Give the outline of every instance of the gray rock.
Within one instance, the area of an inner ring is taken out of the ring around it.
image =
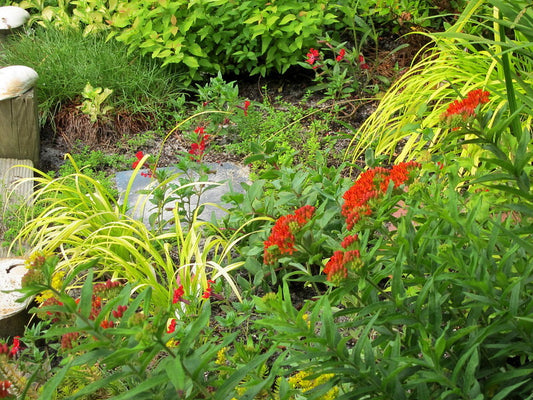
[[[212,172],[207,182],[196,182],[195,185],[209,185],[209,188],[202,192],[199,199],[194,195],[191,199],[193,204],[203,204],[204,208],[198,219],[206,221],[214,218],[219,219],[226,216],[225,205],[220,198],[231,189],[245,193],[240,183],[249,183],[249,168],[230,162],[223,163],[206,163]],[[147,225],[150,215],[158,209],[150,200],[153,199],[153,195],[141,192],[155,188],[157,181],[149,177],[143,176],[139,173],[133,179],[128,199],[132,217],[143,220]],[[132,178],[133,170],[116,173],[116,184],[122,199]],[[169,220],[173,218],[173,208],[177,207],[177,200],[166,204],[163,213],[163,220]],[[171,174],[183,174],[177,168],[162,168]],[[181,175],[176,177],[172,182],[178,186]],[[187,217],[191,218],[193,210],[187,210]],[[140,170],[146,174],[149,170]],[[172,196],[171,192],[167,192],[167,196]]]

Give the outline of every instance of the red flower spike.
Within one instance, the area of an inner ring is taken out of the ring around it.
[[[245,99],[243,108],[244,114],[244,116],[248,116],[248,109],[251,103],[249,102],[251,101],[246,100]]]

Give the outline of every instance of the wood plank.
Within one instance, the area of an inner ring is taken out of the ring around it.
[[[0,196],[3,201],[16,202],[30,202],[33,194],[33,182],[30,180],[20,180],[33,177],[34,175],[32,170],[25,167],[33,167],[33,162],[30,160],[21,160],[0,158]]]

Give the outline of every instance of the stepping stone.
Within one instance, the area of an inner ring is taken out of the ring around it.
[[[217,185],[205,190],[202,194],[199,200],[201,204],[208,203],[212,203],[222,207],[226,206],[221,199],[223,194],[227,193],[230,189],[244,193],[241,183],[249,183],[249,168],[230,162],[222,163],[204,163],[214,172],[210,175],[207,183],[216,183]],[[141,176],[141,172],[147,173],[149,170],[141,170],[134,179],[128,201],[130,207],[134,218],[142,219],[148,225],[149,216],[157,207],[149,201],[153,196],[140,193],[138,192],[145,190],[153,189],[158,182],[154,179],[149,177]],[[220,219],[226,215],[225,211],[211,204],[207,204],[198,219],[206,221],[212,220],[212,218]],[[116,183],[119,193],[123,194],[126,190],[133,171],[124,171],[116,174]],[[166,210],[162,213],[165,221],[173,218],[172,208],[176,207],[176,201],[165,205]],[[178,169],[172,167],[162,168],[170,172],[179,173]],[[179,185],[179,176],[173,183]],[[192,200],[194,204],[198,199],[193,196]]]

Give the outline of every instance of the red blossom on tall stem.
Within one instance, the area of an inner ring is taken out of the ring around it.
[[[243,109],[244,113],[244,116],[248,116],[248,109],[251,103],[249,100],[245,100],[244,103]]]
[[[346,52],[344,48],[340,50],[338,56],[337,54],[336,61],[338,62],[342,61],[345,56]]]
[[[206,147],[207,142],[211,135],[206,134],[204,127],[198,126],[194,131],[195,134],[197,134],[197,141],[192,144],[189,152],[191,159],[200,162],[204,155]]]
[[[155,176],[154,172],[155,168],[156,167],[152,167],[150,164],[146,163],[145,164],[148,169],[148,172],[141,172],[141,176],[151,178]],[[132,167],[133,169],[137,168],[137,167],[144,156],[144,154],[142,151],[138,151],[134,156],[138,159],[132,163]]]
[[[283,216],[278,219],[272,229],[270,236],[264,243],[264,260],[265,264],[272,264],[276,262],[279,257],[284,254],[292,254],[296,251],[295,244],[295,235],[312,217],[315,211],[315,207],[307,205],[298,209],[292,214]]]
[[[359,55],[359,60],[360,68],[363,69],[367,69],[371,68],[369,66],[365,61],[365,59],[363,55]]]
[[[208,299],[211,297],[213,289],[212,286],[212,284],[216,283],[213,280],[207,280],[207,286],[202,295],[203,300],[204,299]]]

